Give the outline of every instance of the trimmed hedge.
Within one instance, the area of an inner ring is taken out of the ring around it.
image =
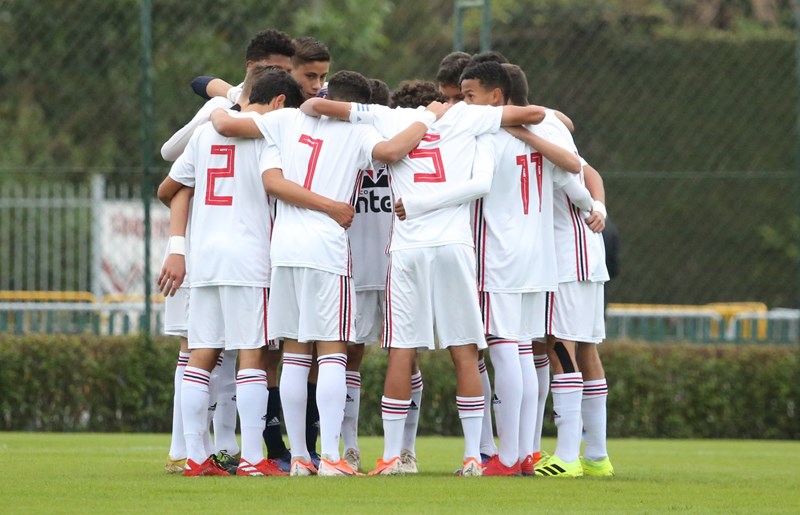
[[[726,346],[608,342],[600,347],[610,385],[608,435],[614,437],[746,438],[793,439],[800,437],[800,352],[797,346]],[[172,384],[178,344],[173,339],[159,338],[149,344],[143,337],[47,336],[0,336],[0,430],[81,431],[169,431],[171,420]],[[454,376],[448,353],[424,353],[420,359],[425,383],[420,428],[420,434],[460,435],[460,425],[455,407]],[[362,400],[360,433],[381,435],[380,404],[386,355],[376,348],[369,349],[362,365]],[[544,432],[554,435],[554,426],[548,421]]]

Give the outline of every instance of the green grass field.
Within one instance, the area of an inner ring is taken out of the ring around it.
[[[159,513],[174,512],[197,513],[247,512],[272,513],[485,513],[558,512],[577,513],[730,512],[800,513],[800,442],[752,441],[612,440],[608,447],[618,475],[613,478],[453,478],[452,471],[459,465],[463,442],[457,438],[421,437],[417,448],[422,473],[418,476],[345,478],[188,478],[164,474],[163,465],[169,440],[167,435],[141,434],[90,434],[0,433],[3,466],[0,470],[0,513]],[[380,438],[361,438],[362,452],[368,465],[374,463],[382,444]],[[546,440],[545,449],[553,449],[554,441]]]

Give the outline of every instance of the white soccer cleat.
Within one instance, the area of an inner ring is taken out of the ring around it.
[[[358,449],[353,448],[349,448],[344,451],[343,458],[347,463],[352,470],[358,471],[361,465],[360,452]]]
[[[475,477],[483,475],[483,468],[481,464],[477,459],[473,458],[468,458],[464,463],[460,475],[466,477]]]
[[[290,470],[290,476],[295,477],[301,477],[315,475],[317,474],[317,469],[310,460],[306,461],[300,458],[293,457],[291,461]]]
[[[400,468],[403,474],[417,474],[418,472],[417,461],[414,454],[408,449],[402,449],[400,456]]]

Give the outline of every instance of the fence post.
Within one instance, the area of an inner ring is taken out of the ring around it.
[[[463,51],[464,47],[463,38],[464,11],[470,8],[480,7],[482,11],[482,19],[480,33],[480,51],[488,51],[491,47],[491,19],[490,6],[491,0],[455,0],[455,18],[454,51]]]
[[[92,175],[91,182],[91,207],[92,219],[91,242],[91,269],[90,284],[91,292],[98,301],[102,298],[103,294],[101,281],[102,273],[102,253],[103,249],[102,232],[102,227],[103,205],[105,198],[105,176],[98,173]]]
[[[152,307],[151,296],[152,292],[150,263],[151,249],[151,215],[150,210],[151,198],[152,144],[153,105],[152,90],[152,11],[151,0],[142,0],[141,7],[141,43],[142,57],[141,62],[142,84],[142,153],[144,174],[143,176],[142,195],[144,214],[144,279],[145,307],[143,320],[140,328],[144,331],[145,336],[149,340],[151,336],[151,323]]]

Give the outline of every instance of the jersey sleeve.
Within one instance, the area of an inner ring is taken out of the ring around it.
[[[364,168],[368,168],[373,162],[372,155],[375,147],[380,143],[386,141],[381,135],[375,127],[369,126],[364,126],[361,128],[360,141],[361,155],[359,159],[359,167]]]
[[[435,194],[420,195],[402,199],[406,214],[406,219],[414,219],[428,212],[469,202],[487,194],[491,188],[495,168],[496,158],[494,150],[493,138],[489,135],[478,137],[475,158],[473,162],[472,178],[460,184],[447,186],[438,190]]]
[[[181,184],[188,187],[195,187],[196,181],[196,174],[195,170],[196,166],[194,161],[195,157],[195,150],[197,146],[197,137],[192,137],[186,147],[186,151],[179,155],[173,163],[169,173],[169,177]]]
[[[276,168],[283,169],[283,165],[279,146],[267,143],[262,150],[259,159],[259,169],[261,174],[270,169]]]
[[[299,110],[292,108],[285,108],[276,111],[272,111],[260,116],[254,118],[257,126],[268,143],[279,147],[283,146],[282,135],[288,124],[292,123],[292,120],[297,117]]]
[[[161,157],[167,161],[175,161],[184,151],[192,135],[197,127],[208,121],[211,113],[218,108],[227,109],[234,105],[224,97],[215,97],[205,103],[190,121],[175,133],[161,146]]]
[[[464,111],[464,118],[458,123],[470,128],[474,136],[496,132],[501,128],[502,112],[502,106],[469,105]]]
[[[593,208],[593,200],[590,192],[580,181],[577,175],[568,173],[556,168],[553,175],[554,187],[563,190],[573,204],[582,210],[587,213],[591,212]]]

